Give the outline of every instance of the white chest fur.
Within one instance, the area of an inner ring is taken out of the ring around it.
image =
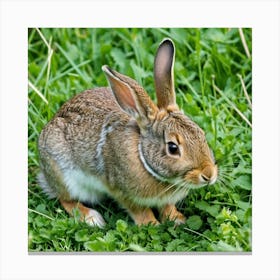
[[[87,202],[94,203],[99,202],[103,195],[107,193],[106,185],[99,177],[91,175],[85,173],[79,169],[69,170],[64,173],[64,180],[66,184],[71,197],[72,198],[78,200],[82,202]]]

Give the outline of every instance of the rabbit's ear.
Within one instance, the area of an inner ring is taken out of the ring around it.
[[[166,109],[169,105],[176,106],[176,98],[174,88],[173,69],[175,54],[175,47],[171,39],[166,38],[162,41],[158,49],[155,57],[154,66],[154,76],[156,92],[158,104],[157,104],[159,108],[163,108]]]
[[[145,126],[153,120],[158,110],[157,106],[154,104],[148,95],[142,87],[134,80],[111,69],[107,65],[103,65],[102,69],[105,73],[108,80],[113,93],[117,102],[122,109],[137,120],[141,127]]]

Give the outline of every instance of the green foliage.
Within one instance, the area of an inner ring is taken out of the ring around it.
[[[154,29],[123,28],[115,29],[30,29],[28,33],[28,117],[29,211],[28,222],[30,251],[59,251],[63,252],[90,251],[96,252],[101,251],[169,252],[204,251],[251,251],[252,185],[252,133],[251,129],[252,111],[250,103],[252,87],[251,57],[246,54],[238,29],[213,28],[209,29],[190,29],[176,28]],[[78,216],[69,217],[56,200],[48,200],[38,186],[36,179],[38,171],[37,139],[42,128],[51,119],[62,104],[74,95],[88,88],[108,85],[100,66],[107,64],[118,71],[136,79],[154,99],[153,70],[154,55],[159,43],[165,37],[170,37],[176,44],[175,83],[178,103],[182,110],[202,127],[212,148],[219,166],[219,180],[215,185],[191,191],[188,197],[178,205],[180,211],[187,216],[186,224],[175,227],[173,222],[167,222],[158,226],[135,226],[126,213],[113,200],[107,200],[95,208],[104,216],[107,223],[105,229],[91,228],[84,223],[79,222]],[[249,50],[252,51],[252,34],[250,29],[242,29]]]

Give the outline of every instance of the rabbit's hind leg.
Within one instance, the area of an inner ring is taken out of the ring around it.
[[[89,208],[85,206],[81,203],[76,201],[69,201],[61,199],[60,198],[60,202],[66,211],[71,215],[73,215],[73,211],[75,208],[79,210],[80,216],[81,221],[84,221],[91,226],[97,226],[101,228],[105,226],[106,223],[105,222],[101,214],[97,211],[93,209]]]

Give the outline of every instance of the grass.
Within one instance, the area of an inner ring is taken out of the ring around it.
[[[102,251],[172,252],[207,251],[214,252],[251,251],[252,209],[252,108],[251,101],[252,79],[251,64],[252,36],[251,29],[134,29],[34,29],[28,30],[28,110],[28,163],[29,169],[28,208],[29,251],[53,252]],[[123,210],[112,200],[108,199],[96,207],[108,224],[104,229],[92,228],[78,221],[78,216],[69,217],[56,200],[48,200],[38,185],[36,179],[38,168],[37,140],[41,130],[64,102],[74,95],[88,88],[107,85],[101,66],[105,64],[135,79],[155,98],[153,83],[153,65],[154,55],[158,45],[164,37],[170,37],[176,44],[175,83],[178,103],[185,113],[201,126],[206,133],[209,144],[213,150],[219,166],[219,180],[215,185],[197,190],[192,190],[186,199],[178,205],[179,210],[187,216],[187,223],[175,228],[173,222],[167,222],[159,226],[147,226],[137,227]]]

